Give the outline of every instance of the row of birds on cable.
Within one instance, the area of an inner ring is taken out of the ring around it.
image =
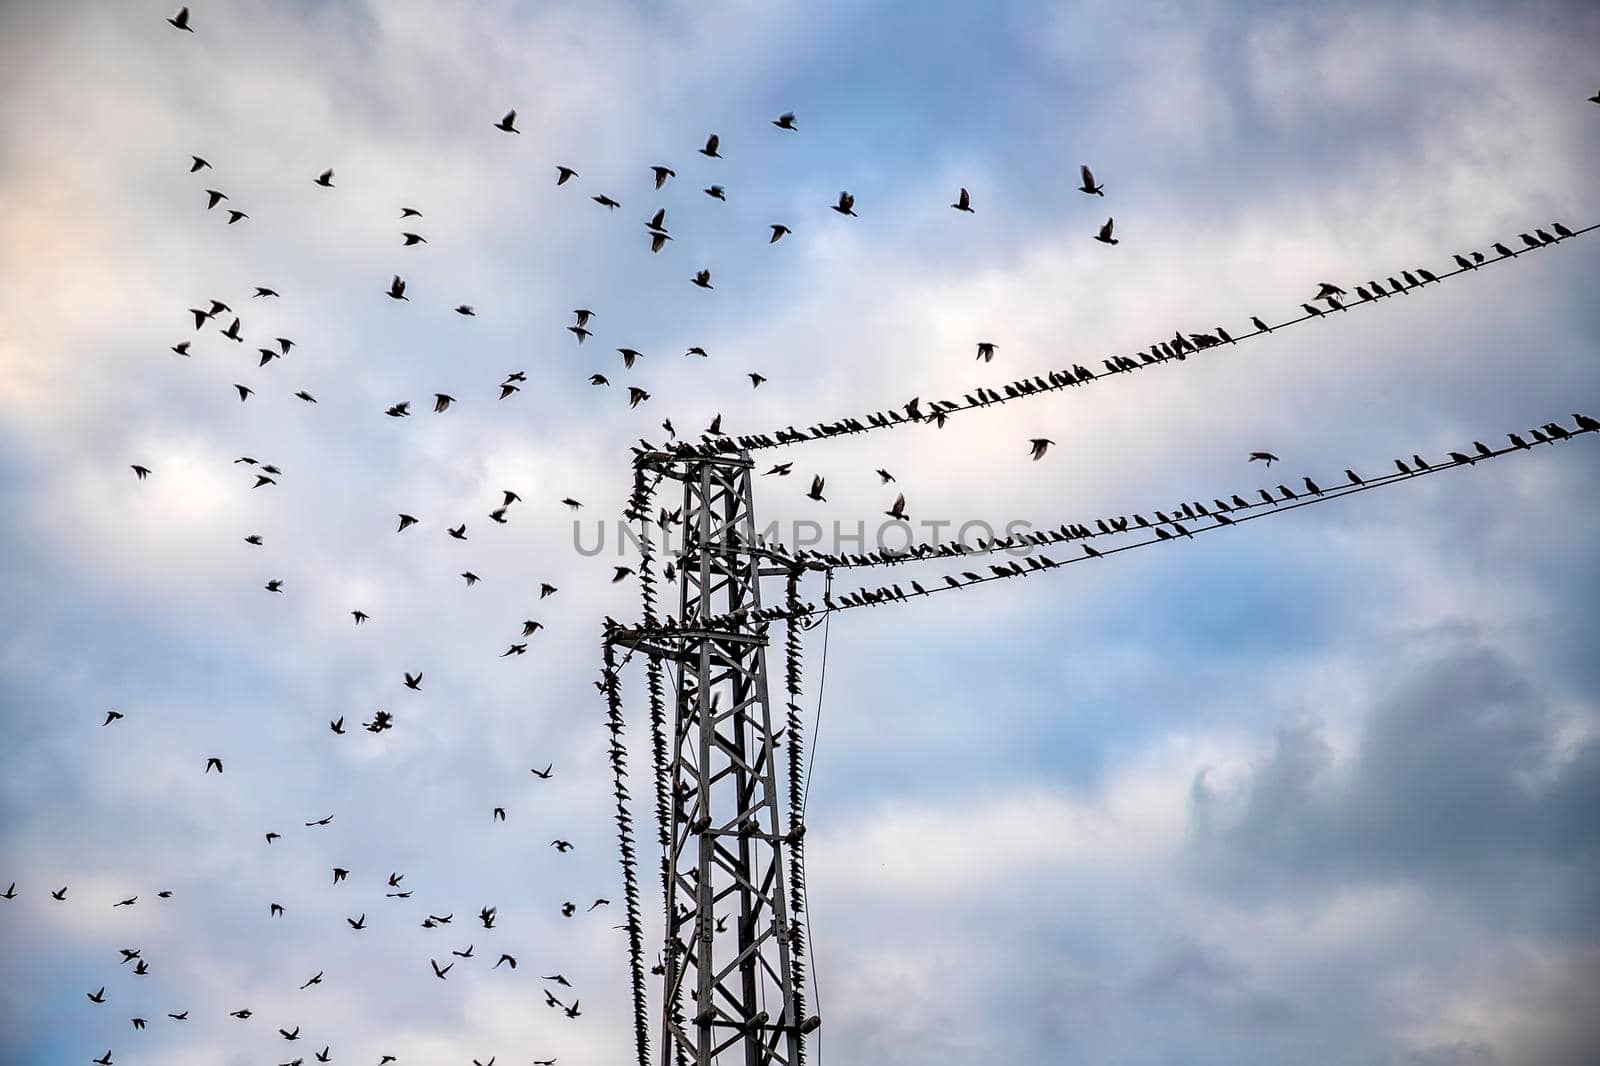
[[[1087,541],[1140,531],[1153,534],[1154,540],[1120,545],[1125,548],[1183,538],[1240,521],[1240,516],[1362,491],[1536,447],[1568,441],[1583,434],[1600,433],[1600,419],[1575,412],[1573,429],[1554,421],[1507,435],[1507,444],[1497,449],[1475,439],[1469,450],[1449,450],[1444,459],[1430,461],[1419,454],[1394,459],[1395,473],[1364,476],[1349,467],[1343,471],[1344,483],[1325,486],[1306,476],[1299,490],[1282,483],[1256,490],[1254,500],[1235,493],[1229,499],[1215,498],[1209,506],[1200,501],[1181,502],[1170,509],[1108,517],[997,537],[918,544],[906,549],[856,553],[832,553],[790,548],[762,537],[750,549],[795,567],[822,570],[908,563],[1008,551],[1027,551],[1051,545],[1081,542],[1084,559],[1099,558],[1112,549],[1097,549]],[[1003,564],[991,564],[988,576],[971,570],[943,577],[944,584],[931,589],[914,580],[908,593],[898,584],[823,598],[829,611],[903,600],[981,582],[1049,570],[1074,560],[1057,560],[1041,553]],[[669,618],[651,627],[621,628],[625,634],[672,633],[685,624],[698,629],[760,624],[816,614],[816,604],[806,602],[794,610],[781,606],[732,612],[710,618],[693,617],[681,623]],[[903,494],[890,510],[906,518]],[[1184,524],[1209,520],[1209,525],[1190,528]],[[1263,461],[1270,453],[1253,453]]]
[[[1478,269],[1481,265],[1513,259],[1529,250],[1545,248],[1585,233],[1558,222],[1519,235],[1525,252],[1519,253],[1503,242],[1494,242],[1492,256],[1479,251],[1455,255],[1456,269],[1438,273],[1426,268],[1410,268],[1381,282],[1373,279],[1347,288],[1327,281],[1318,283],[1316,294],[1300,305],[1303,314],[1272,325],[1258,315],[1250,317],[1251,328],[1235,334],[1222,325],[1208,331],[1175,332],[1130,355],[1117,354],[1103,358],[1101,371],[1076,363],[1066,368],[1018,379],[1000,387],[981,386],[963,395],[961,401],[912,399],[900,407],[813,424],[803,430],[793,425],[767,433],[729,434],[720,429],[720,417],[695,442],[671,434],[662,446],[641,440],[635,455],[661,451],[687,456],[760,450],[903,425],[927,423],[943,428],[952,413],[991,406],[1077,386],[1115,375],[1186,360],[1189,356],[1267,334],[1361,304],[1368,304]],[[1000,348],[993,341],[978,341],[975,360],[990,364]],[[1030,439],[1027,452],[1035,460],[1044,458],[1053,440]]]
[[[1142,513],[1105,517],[1086,522],[1065,523],[1053,529],[1022,532],[1003,537],[975,538],[970,544],[963,539],[911,545],[904,549],[856,553],[833,553],[787,548],[779,543],[763,540],[759,547],[766,554],[815,569],[837,569],[982,554],[1112,536],[1135,529],[1152,530],[1159,539],[1168,525],[1176,536],[1190,533],[1181,523],[1210,517],[1226,525],[1233,513],[1297,501],[1305,496],[1322,497],[1326,490],[1310,477],[1304,477],[1299,491],[1284,484],[1256,490],[1253,500],[1236,493],[1225,499],[1215,496],[1209,506],[1200,500],[1178,503],[1167,511],[1153,510],[1149,519]],[[1569,431],[1555,422],[1522,433],[1507,433],[1509,447],[1497,452],[1482,441],[1472,441],[1472,451],[1449,451],[1444,460],[1429,461],[1418,454],[1394,459],[1396,473],[1384,475],[1383,479],[1428,472],[1438,467],[1467,465],[1511,451],[1568,439],[1575,433],[1596,432],[1600,423],[1582,413],[1573,414],[1576,430]],[[904,493],[898,495],[886,516],[895,521],[909,521]],[[1347,467],[1341,488],[1366,487],[1370,481]],[[1252,452],[1248,459],[1269,465],[1281,459],[1271,452]]]

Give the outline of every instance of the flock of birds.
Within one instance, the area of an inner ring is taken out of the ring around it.
[[[980,389],[964,398],[966,403],[909,401],[901,410],[817,425],[803,432],[792,426],[775,433],[733,438],[722,431],[720,413],[695,443],[680,439],[669,417],[661,424],[667,435],[666,451],[684,453],[764,448],[905,423],[932,423],[942,427],[951,411],[1003,402],[1044,390],[1079,385],[1103,376],[1185,359],[1192,354],[1240,339],[1220,325],[1214,329],[1154,340],[1146,351],[1106,358],[1104,374],[1080,366],[1006,386],[1004,392]],[[791,551],[781,545],[763,545],[768,552],[793,563],[821,569],[887,564],[925,558],[945,558],[1039,544],[1080,540],[1087,555],[1099,554],[1087,541],[1096,536],[1153,528],[1161,539],[1191,535],[1184,523],[1204,516],[1226,524],[1232,512],[1298,499],[1301,492],[1321,497],[1323,488],[1307,477],[1300,492],[1283,485],[1259,491],[1260,503],[1236,496],[1215,499],[1210,506],[1194,501],[1154,513],[1154,521],[1137,512],[968,546],[959,542],[919,545],[904,552],[838,553]],[[1387,285],[1374,280],[1353,286],[1354,296],[1341,286],[1324,282],[1302,308],[1307,319],[1344,310],[1351,304],[1405,294],[1439,279],[1427,269],[1415,269],[1387,278]],[[130,977],[112,992],[106,983],[84,994],[94,1009],[137,997],[133,986],[151,972],[151,964],[139,947],[121,948],[117,971]],[[189,310],[196,332],[215,322],[222,338],[244,346],[247,342],[241,315],[226,301],[213,299]],[[559,972],[544,977],[544,1004],[570,1020],[581,1017],[580,999],[565,1000],[571,983]],[[470,944],[426,959],[432,977],[446,982],[456,967],[483,959]],[[275,486],[282,475],[280,467],[252,456],[240,456],[233,463],[247,467],[256,490]],[[231,226],[251,219],[223,190],[205,188],[205,210],[223,209]],[[1564,438],[1571,433],[1600,431],[1597,421],[1578,414],[1576,431],[1550,424],[1531,431],[1532,444]],[[256,348],[258,369],[288,358],[297,341],[278,335]],[[644,223],[650,253],[660,253],[673,238],[662,207]],[[419,208],[401,207],[401,248],[413,248],[429,243],[415,220],[423,217]],[[1560,222],[1519,236],[1525,248],[1544,247],[1575,235]],[[401,873],[391,872],[368,887],[383,890],[383,899],[404,902],[414,895]],[[596,311],[579,307],[567,328],[580,346],[595,335]],[[523,501],[517,491],[507,488],[486,512],[489,521],[506,525],[511,507]],[[526,654],[528,642],[544,625],[528,618],[501,657]],[[366,910],[355,900],[344,922],[347,935],[360,935],[369,930]],[[1105,198],[1106,188],[1087,165],[1081,167],[1079,193]],[[528,380],[524,371],[513,371],[498,384],[499,400],[512,398]],[[266,1035],[294,1045],[311,1038],[297,1025],[274,1026]],[[381,709],[360,727],[374,734],[395,728],[395,714]],[[384,294],[396,303],[412,300],[404,276],[395,272]],[[455,914],[426,912],[419,925],[428,930],[451,929]],[[1030,438],[1025,453],[1034,461],[1044,460],[1056,442],[1047,438]],[[910,519],[909,503],[899,491],[884,513],[893,522]],[[490,970],[516,971],[520,962],[514,953],[496,948]],[[484,933],[498,931],[498,908],[484,905],[475,916]],[[650,167],[654,191],[677,179],[675,168],[659,164]],[[831,210],[841,216],[856,217],[856,200],[849,191],[841,191]],[[1107,246],[1118,245],[1114,218],[1108,217],[1092,238]],[[1402,474],[1424,471],[1437,465],[1417,456],[1395,461]],[[1485,444],[1474,442],[1477,455],[1451,452],[1448,463],[1469,464],[1493,452]],[[554,184],[563,188],[582,179],[575,167],[559,163]],[[962,187],[949,207],[964,215],[976,211],[970,191]],[[720,138],[712,133],[697,152],[708,160],[722,159]],[[813,474],[805,497],[818,502],[826,501],[824,475]],[[77,901],[67,884],[47,889],[50,899],[68,907]],[[166,20],[175,30],[194,33],[188,7]],[[794,113],[785,112],[770,123],[785,134],[800,130]],[[993,363],[999,346],[989,340],[976,343],[976,360]],[[490,125],[504,134],[518,135],[514,109]],[[645,356],[635,348],[618,347],[623,370],[630,370]],[[101,728],[135,726],[122,711],[108,710]],[[1459,270],[1472,270],[1487,260],[1482,252],[1454,257]],[[399,513],[397,535],[427,524],[415,514]],[[786,223],[771,222],[768,243],[777,244],[795,231]],[[400,400],[383,411],[389,418],[411,417],[412,400]],[[454,395],[435,393],[431,411],[443,416],[456,401]],[[221,754],[207,757],[199,773],[224,775],[224,760]],[[458,541],[468,540],[468,523],[441,523],[446,534]],[[701,268],[688,279],[698,288],[714,289],[711,269]],[[334,168],[327,168],[311,180],[322,189],[337,189]],[[652,398],[642,387],[627,388],[629,407],[638,407]],[[332,866],[330,888],[346,883],[353,873],[346,867]],[[257,286],[249,299],[272,301],[281,297],[272,286]],[[413,691],[421,690],[423,673],[404,670],[403,686]],[[599,192],[590,199],[610,212],[621,208],[619,200]],[[195,154],[188,165],[191,175],[214,169],[208,159]],[[793,472],[793,462],[774,463],[764,474],[783,478]],[[330,1041],[309,1056],[318,1063],[334,1062]],[[1279,457],[1270,451],[1256,451],[1248,459],[1270,467]],[[130,467],[141,482],[159,473],[140,461]],[[299,987],[303,992],[324,984],[325,972],[319,969]],[[256,1012],[245,1005],[228,1013],[231,1018],[247,1024]],[[233,386],[241,403],[250,401],[256,388],[239,382]],[[727,190],[715,182],[702,189],[706,196],[725,201]],[[265,583],[267,592],[285,594],[286,580],[276,576]],[[131,908],[140,904],[139,894],[117,898],[113,908]],[[172,1025],[189,1020],[188,1009],[163,1012]],[[330,825],[333,814],[303,823],[308,832]],[[132,1030],[144,1031],[151,1022],[141,1013],[129,1017]],[[664,528],[682,520],[682,514],[662,511],[658,518]],[[369,621],[371,616],[359,606],[349,611],[357,627]],[[253,548],[267,547],[262,534],[251,532],[242,539]],[[558,837],[549,845],[562,855],[572,850],[573,843]],[[1258,317],[1251,317],[1254,333],[1269,333],[1275,328]],[[896,481],[892,472],[881,468],[873,472],[884,487]],[[579,905],[567,900],[559,908],[564,918],[576,917]],[[347,734],[343,716],[328,723],[333,736]],[[1493,249],[1499,258],[1515,257],[1519,252],[1498,242]],[[462,302],[452,309],[463,318],[476,315],[474,306]],[[193,342],[186,339],[172,346],[173,353],[187,357]],[[559,592],[554,583],[540,583],[540,601]],[[849,607],[874,599],[866,593],[839,601]],[[506,821],[506,809],[496,805],[489,814],[493,823]],[[280,919],[286,911],[279,903],[268,901],[268,915]],[[599,388],[612,384],[606,375],[596,372],[588,380]],[[469,588],[482,579],[470,569],[459,574]],[[317,404],[316,396],[302,389],[292,394],[306,404]],[[98,1066],[114,1066],[112,1050],[91,1061]],[[613,581],[623,581],[634,572],[622,565],[614,569]],[[554,766],[531,770],[537,779],[550,780]],[[756,370],[747,374],[754,389],[768,380]],[[271,847],[283,835],[268,829],[263,846]],[[568,496],[558,503],[574,511],[584,504]],[[1530,447],[1530,441],[1512,433],[1510,438],[1516,448]],[[1345,473],[1352,486],[1364,484],[1361,476],[1349,469]],[[690,346],[685,356],[707,358],[704,348]],[[586,914],[610,903],[603,897],[595,897]],[[401,1061],[387,1052],[377,1059],[378,1066]],[[281,1066],[303,1066],[307,1058],[298,1054]],[[18,898],[15,882],[0,897],[8,901]],[[153,894],[163,902],[174,899],[170,889]],[[534,1059],[535,1066],[552,1066],[554,1058]],[[494,1057],[474,1061],[475,1066],[494,1066]],[[641,454],[658,448],[641,440]],[[980,580],[980,574],[966,572],[967,580]],[[963,582],[947,576],[952,588]],[[913,581],[916,593],[928,591]],[[665,576],[673,578],[670,562]]]

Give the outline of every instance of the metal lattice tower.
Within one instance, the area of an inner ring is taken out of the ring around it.
[[[792,574],[792,568],[764,565],[754,528],[749,455],[692,456],[653,453],[640,457],[640,467],[683,484],[684,546],[678,562],[679,609],[671,638],[634,643],[642,652],[677,664],[673,714],[661,773],[667,783],[663,815],[665,904],[661,1063],[702,1065],[801,1066],[805,1035],[819,1023],[804,1016],[801,930],[793,913],[800,886],[797,816],[792,802],[787,832],[780,824],[777,758],[782,728],[775,729],[769,695],[766,626],[744,621],[760,609],[760,578]],[[715,628],[697,626],[697,620],[719,619]]]

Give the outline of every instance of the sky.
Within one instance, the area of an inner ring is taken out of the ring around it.
[[[638,617],[637,580],[611,581],[633,443],[708,426],[754,433],[971,391],[1201,330],[1291,318],[1324,280],[1351,287],[1549,226],[1600,223],[1599,11],[1586,4],[659,3],[193,2],[189,34],[148,0],[0,5],[0,880],[0,1061],[248,1066],[321,1050],[346,1063],[630,1062],[626,961],[620,898],[599,674],[602,622]],[[815,724],[807,867],[821,1063],[1308,1064],[1312,1066],[1577,1066],[1600,1045],[1600,694],[1597,434],[1085,566],[837,616],[806,635],[808,729]],[[1054,525],[1362,471],[1600,410],[1600,242],[1590,237],[1171,367],[915,426],[757,454],[795,470],[755,481],[763,522],[876,523],[900,491],[917,520]],[[643,672],[623,671],[635,796],[648,797]],[[545,1007],[542,976],[561,972],[583,1007],[576,1020]],[[240,345],[188,315],[215,298],[242,320]],[[663,206],[673,239],[652,256],[643,222]],[[523,656],[500,657],[526,618],[544,623]],[[918,576],[898,570],[839,574],[842,588]],[[642,876],[648,937],[660,939],[654,876]],[[578,307],[596,312],[582,347],[566,329]],[[1075,190],[1084,162],[1106,186],[1103,200]],[[296,345],[262,368],[254,353],[281,335]],[[521,495],[502,526],[487,519],[507,488]],[[475,944],[442,983],[427,966]],[[355,728],[382,708],[396,723],[380,736]],[[121,947],[141,950],[149,975],[118,964]],[[829,211],[842,188],[855,194],[857,218]],[[245,456],[282,471],[260,490]],[[1111,215],[1119,245],[1090,239]]]

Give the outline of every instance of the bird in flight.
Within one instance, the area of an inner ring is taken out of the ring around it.
[[[399,275],[395,275],[393,278],[387,294],[391,299],[408,301],[409,298],[405,295],[406,283]]]
[[[190,14],[188,6],[185,6],[180,8],[176,15],[167,19],[168,23],[179,30],[194,33],[193,29],[189,24]],[[107,1058],[109,1061],[110,1053],[108,1050]]]
[[[670,168],[658,165],[650,168],[654,175],[654,187],[658,190],[662,188],[668,179],[676,176],[675,171]]]
[[[781,129],[792,131],[798,130],[795,124],[795,114],[792,112],[785,112],[776,119],[772,121],[773,125]]]
[[[996,345],[991,342],[978,342],[976,359],[986,362],[992,362],[996,351]]]
[[[515,128],[516,110],[513,110],[507,112],[503,118],[497,123],[493,124],[496,128],[509,133],[516,133],[520,134],[521,131]]]
[[[707,269],[702,269],[696,274],[692,280],[694,284],[705,289],[712,289],[711,278],[711,272]]]
[[[807,495],[810,499],[821,502],[826,502],[825,498],[822,494],[824,483],[824,478],[819,475],[814,475],[810,488]]]
[[[839,195],[838,202],[832,206],[832,210],[844,215],[856,217],[856,213],[853,208],[855,197],[846,191],[841,191]]]
[[[769,244],[777,243],[784,236],[792,232],[789,227],[781,224],[770,224],[771,236],[769,240]]]
[[[971,207],[969,191],[964,187],[959,189],[957,201],[948,206],[960,211],[973,214],[975,210]]]
[[[572,178],[577,177],[578,173],[570,167],[559,165],[557,166],[558,174],[556,185],[559,186],[564,184]]]
[[[718,134],[711,134],[708,138],[704,147],[699,150],[700,154],[704,155],[711,158],[722,158],[719,154],[719,148],[720,140]]]
[[[1104,185],[1096,183],[1093,173],[1088,165],[1080,165],[1081,182],[1080,191],[1086,194],[1104,196]]]
[[[1112,236],[1114,224],[1114,218],[1109,218],[1106,222],[1100,229],[1094,240],[1110,245],[1115,245],[1119,243],[1118,239]]]
[[[334,187],[333,182],[334,171],[330,168],[321,173],[313,182],[317,185],[328,188]]]
[[[404,681],[405,687],[415,690],[420,690],[420,684],[423,676],[420,672],[414,675],[408,672],[404,672]]]
[[[210,168],[211,164],[203,158],[196,155],[191,155],[192,163],[189,172],[195,173],[202,169]]]
[[[419,520],[409,514],[399,513],[398,515],[399,523],[397,532],[401,532],[413,525],[417,524]]]
[[[223,773],[223,767],[222,760],[218,757],[209,757],[206,762],[203,773],[209,773],[213,766],[219,774]]]
[[[1030,438],[1031,455],[1032,460],[1037,461],[1044,457],[1049,447],[1055,443],[1051,440],[1044,438]]]
[[[430,959],[430,963],[434,974],[439,980],[445,980],[448,972],[456,964],[452,962],[441,968],[435,960]]]
[[[1264,451],[1251,452],[1247,461],[1262,461],[1269,469],[1273,462],[1280,461],[1279,457],[1272,453]]]
[[[536,769],[532,769],[529,771],[542,780],[550,780],[553,774],[553,764],[549,764],[543,771]]]

